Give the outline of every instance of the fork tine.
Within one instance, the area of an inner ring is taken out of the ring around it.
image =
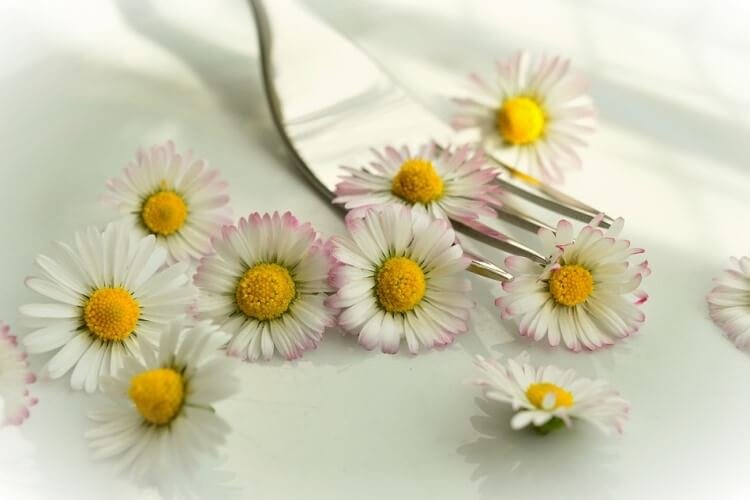
[[[529,201],[564,216],[570,217],[579,221],[588,222],[602,212],[560,191],[545,184],[533,177],[528,175],[501,161],[492,155],[488,155],[489,161],[503,169],[512,178],[521,182],[515,182],[503,177],[498,177],[498,182],[505,190]],[[599,224],[600,227],[609,228],[614,220],[605,214]]]
[[[526,214],[519,210],[507,204],[504,204],[499,207],[494,207],[497,213],[499,219],[503,220],[520,228],[531,232],[536,233],[543,228],[554,232],[557,230],[548,224],[538,219]]]
[[[472,261],[469,266],[468,271],[469,271],[480,276],[503,282],[512,280],[513,276],[507,271],[467,251],[465,251],[465,256],[472,258]]]
[[[469,220],[455,221],[454,219],[453,224],[456,230],[476,240],[505,252],[515,255],[527,258],[542,265],[548,264],[548,258],[529,247],[508,237],[508,236],[476,220]]]

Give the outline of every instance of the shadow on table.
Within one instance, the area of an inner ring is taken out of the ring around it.
[[[164,500],[201,500],[209,498],[213,500],[239,500],[244,498],[240,487],[230,484],[237,474],[226,470],[226,459],[222,458],[202,459],[201,468],[189,474],[175,470],[162,480],[155,489]]]
[[[305,364],[309,363],[318,366],[327,366],[345,368],[364,361],[370,356],[377,353],[372,353],[365,350],[359,345],[355,336],[345,335],[337,328],[333,329],[328,329],[324,332],[322,341],[316,349],[304,353],[302,358],[290,363],[300,363]],[[288,365],[290,362],[277,355],[275,358],[264,363],[269,366],[282,367]]]
[[[605,442],[605,438],[612,441],[617,439],[600,436],[595,429],[579,424],[571,429],[564,429],[546,436],[537,435],[531,430],[513,431],[509,424],[512,414],[510,406],[476,397],[475,401],[482,413],[471,418],[471,424],[480,436],[476,440],[462,445],[455,451],[475,467],[470,479],[477,484],[479,496],[484,499],[494,499],[504,497],[504,492],[519,492],[528,491],[535,500],[557,500],[565,498],[580,500],[605,500],[611,497],[611,491],[617,488],[617,475],[611,471],[615,456],[614,446]]]
[[[295,176],[303,177],[286,148],[272,122],[265,95],[262,89],[258,59],[250,54],[219,45],[213,41],[182,28],[168,18],[160,15],[153,0],[116,0],[114,4],[125,22],[136,32],[167,50],[192,70],[195,75],[237,123],[238,129],[254,136],[259,143]],[[254,30],[252,17],[248,8],[247,19],[248,33]]]
[[[378,357],[391,358],[401,358],[405,359],[418,357],[422,359],[439,357],[444,355],[443,351],[460,349],[467,350],[462,343],[463,339],[474,345],[481,344],[471,332],[457,337],[457,341],[448,346],[429,349],[423,347],[418,354],[411,354],[407,348],[406,343],[402,341],[398,352],[394,354],[385,354],[378,348],[369,351],[360,345],[356,335],[345,335],[338,329],[325,331],[323,342],[316,350],[304,354],[301,362],[309,362],[314,365],[346,368]],[[280,359],[273,359],[269,364],[281,366],[289,362]]]

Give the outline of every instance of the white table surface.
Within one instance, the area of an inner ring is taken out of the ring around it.
[[[494,59],[520,48],[567,54],[591,77],[601,125],[585,155],[586,169],[569,177],[569,192],[627,220],[625,235],[647,250],[654,274],[646,281],[648,320],[639,337],[601,353],[574,354],[516,340],[512,324],[500,321],[492,304],[493,285],[474,279],[477,309],[470,332],[449,349],[413,357],[365,352],[354,340],[330,331],[319,349],[295,363],[276,362],[241,365],[242,393],[219,408],[233,427],[223,465],[196,474],[196,491],[236,494],[240,498],[576,499],[585,500],[750,498],[748,475],[749,358],[721,336],[706,315],[705,296],[728,257],[750,250],[750,174],[749,12],[742,1],[607,1],[309,0],[310,7],[367,50],[428,105],[447,117],[451,107],[443,97],[461,87],[466,72],[489,69]],[[106,178],[117,175],[137,147],[171,138],[217,165],[229,181],[235,214],[290,209],[328,233],[342,233],[343,225],[297,174],[273,127],[261,89],[254,26],[243,0],[189,2],[144,0],[50,2],[5,0],[0,7],[0,221],[0,317],[15,326],[18,306],[35,298],[21,282],[32,271],[33,256],[86,225],[105,222],[112,215],[96,203]],[[634,405],[625,434],[608,439],[585,427],[544,437],[509,431],[507,410],[477,406],[478,389],[462,383],[473,375],[473,355],[514,354],[528,349],[535,361],[576,368],[583,375],[609,379]],[[85,441],[87,396],[69,390],[67,380],[34,384],[40,402],[23,428],[0,435],[28,441],[24,464],[0,452],[0,483],[33,485],[12,498],[128,499],[162,497],[157,490],[142,491],[116,476],[109,463],[91,463]],[[215,476],[224,470],[233,475],[228,487],[217,487]],[[27,479],[12,471],[23,465]]]

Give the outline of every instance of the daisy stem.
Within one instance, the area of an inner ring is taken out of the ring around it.
[[[533,426],[534,431],[541,435],[546,435],[565,426],[565,424],[563,420],[557,417],[554,417],[548,421],[544,424],[540,426]]]

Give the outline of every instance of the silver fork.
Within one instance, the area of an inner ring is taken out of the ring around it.
[[[250,0],[256,23],[260,49],[264,86],[276,127],[307,178],[327,199],[332,199],[342,165],[367,165],[370,149],[390,145],[417,144],[432,140],[439,144],[449,144],[454,133],[451,128],[413,99],[372,60],[316,17],[289,0]],[[528,179],[510,166],[490,157],[491,161],[507,173],[497,179],[505,191],[563,215],[589,222],[599,211],[552,188]],[[454,221],[454,228],[476,240],[506,252],[526,257],[545,265],[549,258],[498,231],[481,231]],[[483,257],[469,253],[473,261],[468,270],[500,282],[512,279],[511,274]],[[535,231],[548,225],[515,208],[501,207],[499,217],[524,229]],[[605,218],[601,225],[608,226],[612,219]]]

